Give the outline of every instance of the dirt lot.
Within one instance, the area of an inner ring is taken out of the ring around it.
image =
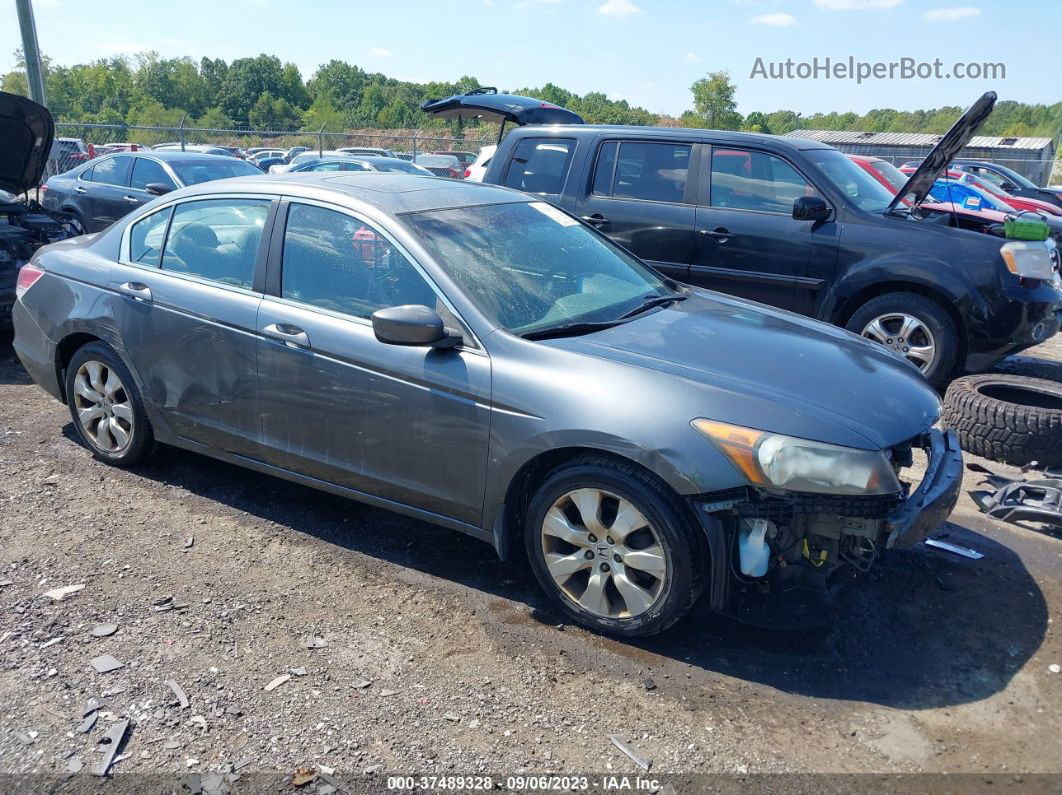
[[[1027,773],[1062,773],[1062,676],[1048,667],[1062,661],[1062,644],[1051,617],[1062,613],[1062,539],[982,518],[965,494],[946,531],[949,539],[985,553],[976,561],[924,547],[894,555],[847,593],[835,628],[793,635],[752,629],[698,610],[666,634],[641,644],[621,643],[557,624],[524,567],[498,564],[490,548],[460,535],[190,454],[166,449],[146,468],[132,473],[105,467],[75,442],[67,410],[30,384],[6,344],[0,350],[0,584],[0,791],[96,791],[91,770],[105,755],[100,739],[124,718],[133,719],[111,786],[134,782],[133,790],[212,791],[254,782],[251,791],[293,791],[292,776],[299,767],[322,773],[301,791],[384,789],[387,775],[565,773],[634,775],[643,772],[609,741],[616,734],[651,761],[651,774],[689,790],[692,774],[948,772],[977,774],[976,782],[1027,782]],[[82,715],[91,697],[102,701],[94,726],[81,733]],[[107,653],[125,667],[98,674],[89,661]],[[60,602],[42,595],[51,588],[85,585]],[[191,703],[184,709],[165,681],[175,680]],[[1062,361],[1058,343],[1030,353]],[[96,638],[93,629],[117,624],[116,633]]]

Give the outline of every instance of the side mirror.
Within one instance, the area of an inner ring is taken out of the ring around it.
[[[164,183],[148,183],[145,187],[145,191],[150,194],[156,196],[160,196],[172,191],[173,187]]]
[[[441,317],[434,311],[423,305],[403,305],[378,310],[372,314],[373,329],[377,339],[386,344],[413,346],[427,346],[435,348],[453,348],[462,342],[462,336],[447,330]]]
[[[793,206],[792,215],[793,219],[803,221],[824,221],[828,219],[831,213],[831,209],[821,197],[815,196],[803,196],[795,199]]]

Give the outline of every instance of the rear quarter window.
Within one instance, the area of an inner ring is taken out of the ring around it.
[[[558,138],[524,138],[517,143],[509,162],[503,184],[516,189],[538,194],[558,194],[562,192],[570,168],[575,145],[574,139]]]

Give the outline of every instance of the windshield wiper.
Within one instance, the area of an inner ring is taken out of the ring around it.
[[[523,339],[534,340],[539,340],[558,337],[576,336],[612,327],[619,324],[619,321],[609,321],[605,322],[578,322],[529,331],[520,335]]]
[[[675,293],[677,294],[662,296],[646,296],[643,300],[642,304],[621,316],[621,319],[626,319],[637,315],[657,306],[661,306],[675,302],[686,300],[687,295]]]

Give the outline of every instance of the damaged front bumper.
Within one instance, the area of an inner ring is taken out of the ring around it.
[[[886,548],[907,548],[923,540],[945,522],[957,503],[963,475],[963,459],[957,436],[954,431],[941,431],[933,429],[928,432],[925,447],[928,458],[926,473],[917,489],[887,517],[885,527],[888,533]]]
[[[825,593],[835,571],[850,568],[866,572],[884,550],[911,547],[937,530],[957,503],[963,472],[962,456],[955,432],[932,429],[894,448],[890,453],[901,476],[913,462],[913,448],[921,449],[926,459],[925,471],[919,483],[898,494],[866,496],[840,496],[816,494],[768,492],[748,487],[694,497],[694,506],[708,540],[713,570],[711,601],[714,607],[723,608],[737,590],[786,590],[796,587]]]

